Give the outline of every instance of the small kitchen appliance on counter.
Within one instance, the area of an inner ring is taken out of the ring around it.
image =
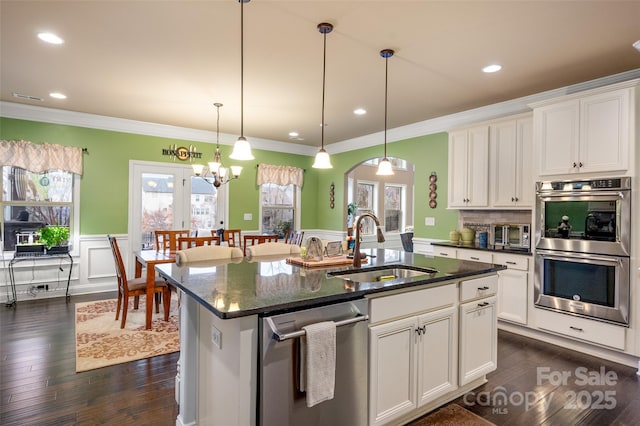
[[[492,244],[496,246],[500,246],[505,247],[505,246],[530,249],[530,224],[495,224],[491,226]]]

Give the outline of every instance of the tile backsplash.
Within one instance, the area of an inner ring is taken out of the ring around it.
[[[477,233],[483,231],[490,232],[490,225],[500,223],[514,223],[532,224],[532,211],[519,211],[477,210],[460,210],[459,212],[458,229],[460,230],[466,226],[475,230]]]

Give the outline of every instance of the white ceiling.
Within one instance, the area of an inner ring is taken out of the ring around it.
[[[320,142],[323,37],[316,28],[321,21],[334,24],[334,31],[327,35],[325,145],[373,134],[384,130],[384,61],[378,51],[389,47],[397,52],[389,61],[388,129],[640,68],[640,53],[631,46],[640,36],[640,1],[410,1],[254,0],[244,5],[244,136],[318,146]],[[0,95],[4,101],[212,131],[216,128],[215,102],[221,102],[220,132],[236,135],[240,134],[240,4],[234,0],[169,1],[0,1],[1,26]],[[66,41],[61,45],[48,45],[35,37],[39,31],[54,31]],[[499,62],[504,70],[495,74],[482,74],[481,67]],[[55,90],[67,94],[67,100],[56,100],[47,95]],[[42,102],[15,98],[15,93],[41,97]],[[359,106],[369,110],[365,116],[356,116],[351,112]],[[293,130],[300,132],[300,140],[291,140],[287,134]]]

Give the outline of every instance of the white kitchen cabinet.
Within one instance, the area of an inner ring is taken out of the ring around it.
[[[457,307],[454,306],[425,314],[370,327],[370,424],[376,425],[386,424],[443,395],[457,388]]]
[[[531,208],[533,204],[535,191],[534,185],[532,156],[533,150],[533,119],[529,116],[490,124],[490,179],[491,183],[490,194],[492,207],[513,209],[524,208]]]
[[[508,269],[498,272],[498,288],[497,313],[498,319],[525,325],[527,324],[528,292],[529,274],[528,270],[529,266],[528,258],[524,256],[511,255],[505,254],[495,254],[493,257],[493,263],[503,265]]]
[[[483,125],[467,129],[454,131],[449,134],[449,141],[448,154],[449,168],[448,207],[453,208],[472,208],[488,206],[489,132],[489,125]]]
[[[628,168],[630,132],[630,112],[633,96],[631,88],[620,89],[562,101],[548,105],[534,107],[534,139],[539,149],[539,172],[540,176],[579,173],[608,172],[625,172]]]
[[[412,317],[391,322],[371,327],[369,343],[370,369],[369,425],[380,425],[385,424],[410,412],[417,408],[417,352],[416,348],[417,336],[417,317]]]
[[[479,378],[496,369],[497,365],[497,333],[496,296],[479,299],[460,305],[460,329],[459,352],[459,385],[463,386]]]

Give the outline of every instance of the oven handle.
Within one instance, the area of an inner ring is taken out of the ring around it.
[[[303,336],[306,334],[305,330],[299,330],[294,332],[286,333],[281,333],[271,318],[267,317],[266,320],[270,327],[273,332],[273,338],[279,342]],[[367,321],[370,317],[367,315],[357,315],[357,316],[343,320],[335,322],[336,327],[352,324],[363,321]]]
[[[538,192],[537,195],[539,199],[544,200],[550,198],[573,197],[585,197],[597,199],[608,197],[614,198],[609,201],[612,201],[619,199],[624,199],[626,194],[630,191],[624,190],[626,191],[612,191],[584,192],[560,192],[554,193],[542,192]]]
[[[562,252],[562,254],[558,254],[542,250],[538,250],[536,254],[543,258],[572,262],[579,261],[583,262],[594,261],[598,261],[607,264],[617,264],[623,267],[623,262],[621,257],[617,256],[612,256],[604,257],[596,255],[588,254],[576,253],[572,253]]]

